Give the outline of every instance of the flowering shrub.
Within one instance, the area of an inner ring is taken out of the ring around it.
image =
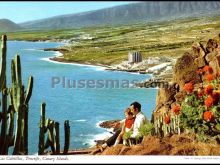
[[[172,109],[174,113],[178,111],[180,114],[181,125],[184,129],[197,134],[197,135],[201,140],[205,140],[209,137],[216,137],[220,132],[220,78],[218,73],[215,77],[213,74],[213,70],[210,66],[206,66],[202,69],[198,69],[197,73],[204,77],[203,78],[204,82],[202,83],[200,87],[195,87],[191,82],[184,85],[184,89],[187,93],[187,94],[184,100],[181,104],[180,110],[177,108]]]

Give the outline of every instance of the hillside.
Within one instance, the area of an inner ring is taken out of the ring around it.
[[[21,26],[20,26],[13,22],[7,19],[0,19],[0,32],[8,32],[17,31],[22,29]]]
[[[58,41],[68,42],[68,45],[60,49],[63,54],[63,58],[58,60],[68,62],[72,62],[92,64],[96,65],[101,64],[107,65],[118,64],[127,59],[128,52],[134,50],[140,51],[143,55],[143,59],[154,56],[160,56],[175,57],[183,54],[189,47],[192,43],[197,41],[206,42],[209,37],[215,36],[219,33],[220,27],[220,15],[213,15],[200,18],[187,18],[169,21],[150,23],[140,23],[131,25],[115,26],[92,27],[76,29],[56,30],[32,31],[25,31],[7,34],[9,40],[45,41]]]
[[[206,14],[215,12],[220,10],[220,1],[181,1],[169,2],[157,1],[153,2],[152,0],[148,2],[135,3],[131,4],[118,6],[104,9],[74,14],[65,15],[44,19],[26,22],[19,24],[19,25],[29,29],[52,29],[71,28],[86,27],[90,26],[111,25],[130,23],[133,23],[143,21],[147,22],[151,21],[166,20],[178,18],[182,17],[195,16],[201,14]]]

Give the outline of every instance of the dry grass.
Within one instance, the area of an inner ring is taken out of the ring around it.
[[[129,147],[124,146],[122,145],[118,145],[114,147],[109,147],[102,152],[101,155],[182,155],[203,156],[220,155],[220,145],[215,142],[204,143],[195,141],[195,136],[193,135],[188,135],[182,134],[180,135],[174,135],[170,137],[160,138],[155,137],[151,136],[145,136],[141,144],[136,145]]]

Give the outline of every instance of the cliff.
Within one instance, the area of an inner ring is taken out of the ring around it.
[[[186,91],[182,89],[184,89],[184,85],[190,82],[194,84],[195,88],[194,90],[195,90],[202,86],[202,85],[205,80],[204,76],[202,76],[197,72],[200,70],[204,67],[206,66],[210,66],[213,70],[213,77],[218,76],[220,69],[220,34],[219,36],[213,39],[209,39],[205,46],[201,43],[194,43],[190,52],[186,52],[179,58],[178,58],[174,67],[172,82],[170,82],[170,84],[169,88],[160,88],[157,95],[155,115],[160,114],[167,113],[172,110],[171,109],[173,105],[181,103],[186,95]]]
[[[201,43],[193,43],[191,51],[185,53],[179,58],[178,58],[174,67],[174,72],[172,80],[167,88],[160,88],[157,95],[156,106],[152,120],[157,131],[154,131],[153,135],[146,135],[141,143],[136,145],[126,146],[121,144],[113,147],[109,147],[101,153],[96,153],[99,155],[195,155],[203,156],[206,155],[220,155],[220,136],[219,138],[220,130],[219,125],[220,85],[219,81],[220,71],[220,34],[213,39],[209,39],[205,45]],[[189,104],[186,110],[185,108],[185,104]],[[210,84],[215,87],[210,88]],[[204,93],[201,93],[202,89]]]

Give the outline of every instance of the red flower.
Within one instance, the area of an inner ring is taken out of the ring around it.
[[[186,83],[184,86],[184,90],[189,93],[192,93],[194,89],[194,87],[192,83],[190,82],[191,83]]]
[[[211,81],[214,80],[214,76],[211,74],[207,74],[206,77],[206,81],[207,79],[209,83]]]
[[[175,105],[172,109],[172,110],[177,116],[180,112],[181,108],[179,105]]]
[[[206,86],[205,91],[206,94],[211,94],[214,88],[212,84],[210,84]]]
[[[199,98],[203,97],[204,93],[204,90],[202,89],[198,89],[198,91],[197,95]]]
[[[205,104],[208,108],[212,106],[214,102],[214,98],[213,100],[212,96],[207,96],[209,97],[205,100]]]
[[[208,121],[208,122],[213,120],[214,118],[214,116],[212,112],[211,111],[207,111],[205,112],[204,112],[203,116],[204,120]]]
[[[213,70],[212,67],[211,67],[208,65],[206,65],[203,69],[204,72],[207,72],[211,74],[212,72],[213,74]]]
[[[167,124],[169,124],[171,120],[170,121],[170,116],[166,115],[164,119],[164,122]]]

